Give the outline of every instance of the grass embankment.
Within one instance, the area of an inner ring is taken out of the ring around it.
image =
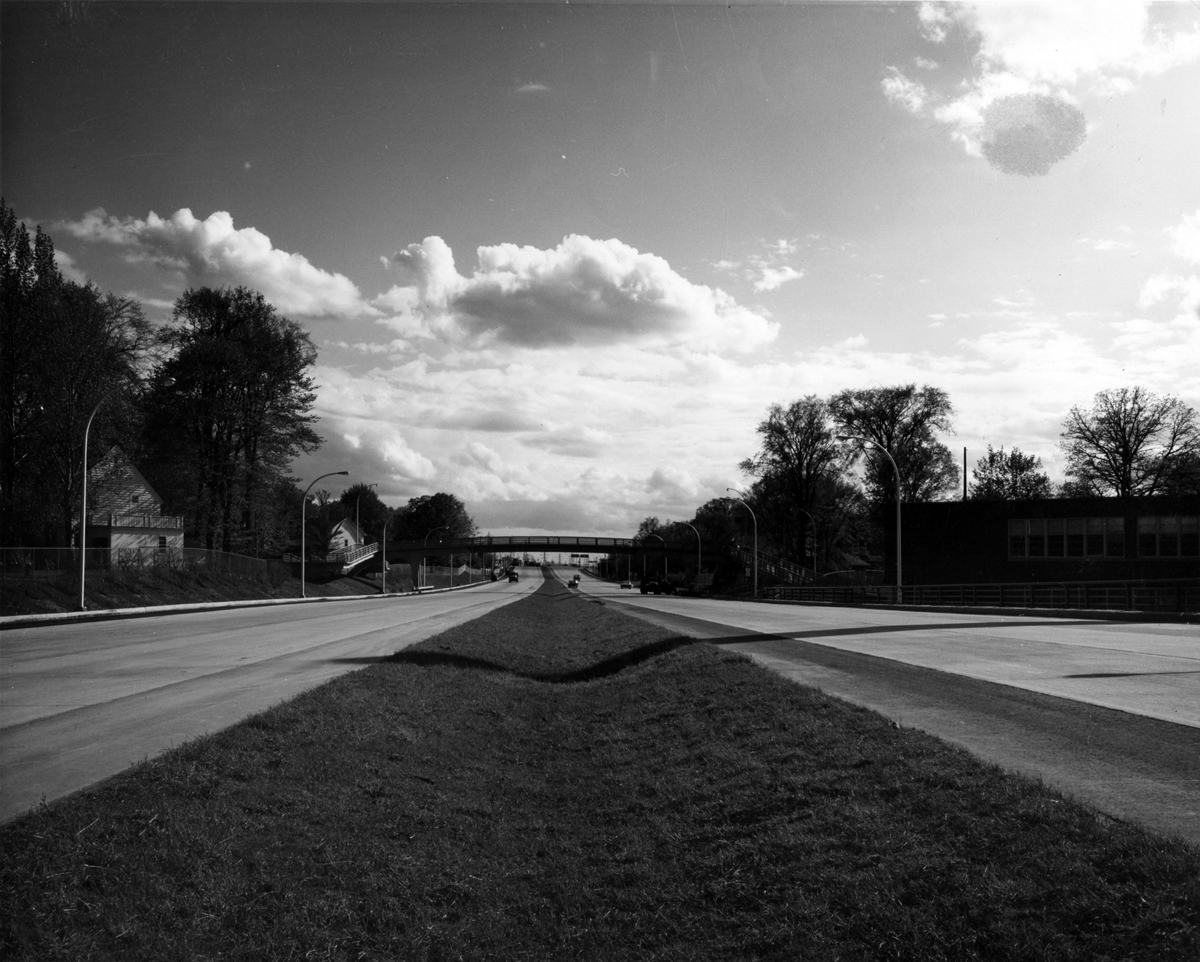
[[[98,575],[87,579],[85,598],[88,609],[111,609],[222,601],[257,600],[300,597],[299,578],[289,577],[276,581],[250,576],[186,570],[151,570],[102,577]],[[26,615],[77,611],[79,606],[79,583],[77,575],[51,578],[7,578],[0,582],[0,615]],[[309,582],[305,592],[311,597],[368,594],[379,591],[378,583],[343,577],[324,584]],[[389,578],[389,590],[411,590],[411,581]]]
[[[1031,781],[1010,776],[919,732],[775,677],[740,655],[679,639],[555,586],[212,736],[183,746],[96,789],[2,827],[2,955],[7,958],[228,959],[1099,959],[1195,960],[1200,954],[1200,852],[1096,815]]]

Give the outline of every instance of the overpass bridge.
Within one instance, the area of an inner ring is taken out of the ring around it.
[[[698,546],[696,541],[666,541],[655,536],[648,538],[612,538],[566,535],[517,535],[450,538],[434,542],[416,541],[389,541],[385,547],[384,555],[389,564],[400,563],[418,564],[429,555],[468,554],[520,555],[526,552],[535,553],[631,555],[643,552],[654,554],[666,553],[686,559],[695,557]],[[798,585],[816,580],[813,571],[760,551],[757,555],[759,577],[768,576],[784,583]],[[699,545],[702,557],[733,557],[749,570],[755,563],[755,552],[739,545],[710,543]]]

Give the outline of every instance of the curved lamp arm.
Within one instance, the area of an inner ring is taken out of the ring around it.
[[[334,476],[345,476],[350,473],[345,470],[324,474],[313,480],[305,491],[302,502],[302,519],[301,558],[301,597],[306,598],[305,574],[306,566],[305,544],[307,503],[308,494],[317,482],[327,477]]]

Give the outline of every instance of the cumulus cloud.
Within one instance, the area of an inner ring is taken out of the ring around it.
[[[969,155],[983,157],[1002,172],[1027,176],[1044,176],[1054,164],[1078,150],[1086,136],[1086,120],[1077,103],[1081,97],[1127,92],[1139,80],[1200,59],[1200,23],[1184,23],[1180,12],[1119,0],[1103,3],[923,4],[917,9],[918,29],[930,44],[945,44],[954,30],[977,48],[969,77],[939,93],[893,67],[880,83],[885,97],[904,110],[942,122]]]
[[[268,236],[252,227],[235,228],[231,214],[218,210],[202,221],[185,207],[165,219],[152,212],[145,218],[117,217],[98,207],[78,220],[61,223],[61,227],[80,240],[113,245],[123,249],[128,261],[149,263],[172,272],[182,274],[187,282],[212,286],[248,286],[260,292],[284,314],[313,318],[376,315],[378,310],[365,303],[356,285],[343,275],[315,268],[304,256],[275,248]]]
[[[479,247],[476,268],[469,277],[459,273],[450,247],[435,235],[394,254],[390,262],[404,271],[408,284],[389,291],[375,303],[400,308],[396,317],[386,322],[407,329],[416,324],[443,336],[538,349],[563,346],[631,342],[643,344],[687,344],[698,349],[749,351],[773,341],[779,328],[760,313],[740,305],[724,291],[687,281],[661,257],[641,252],[617,239],[599,240],[572,234],[551,250],[512,244]]]

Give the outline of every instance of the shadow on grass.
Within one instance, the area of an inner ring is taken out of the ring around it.
[[[701,643],[701,640],[680,636],[642,646],[584,667],[563,672],[531,672],[514,669],[487,660],[445,652],[403,650],[380,660],[392,663],[431,667],[446,666],[507,674],[535,681],[560,684],[569,684],[590,681],[611,676],[676,649]]]

